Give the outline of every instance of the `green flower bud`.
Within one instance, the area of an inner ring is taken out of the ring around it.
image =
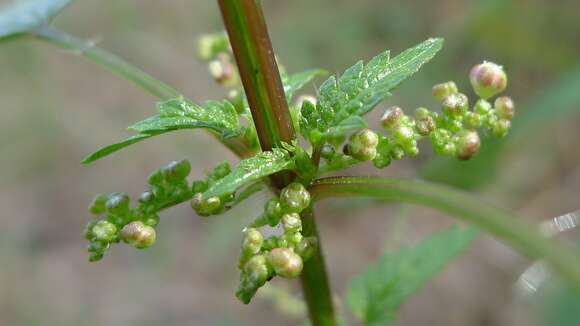
[[[467,160],[473,157],[478,151],[480,147],[480,140],[479,136],[477,132],[473,130],[464,130],[457,134],[455,138],[456,156],[461,160]]]
[[[499,97],[495,100],[494,107],[496,113],[501,119],[505,119],[510,120],[514,117],[515,112],[515,108],[513,100],[509,97],[507,96],[501,96],[503,97]]]
[[[415,139],[415,134],[412,128],[408,126],[404,125],[400,125],[394,129],[393,132],[393,137],[397,143],[403,144],[411,141]]]
[[[394,146],[390,152],[390,157],[395,160],[400,160],[404,157],[405,153],[404,149],[399,145],[398,146]]]
[[[277,247],[278,245],[278,237],[274,236],[271,236],[264,240],[264,241],[262,245],[262,249],[265,250],[271,250]]]
[[[303,261],[301,257],[288,248],[275,248],[268,253],[267,258],[268,263],[272,266],[276,274],[282,277],[287,278],[294,278],[300,275],[303,267]]]
[[[321,154],[320,152],[321,157],[327,160],[331,160],[335,153],[335,150],[333,146],[329,144],[325,144],[321,149]]]
[[[208,67],[211,75],[217,83],[223,86],[232,86],[236,85],[237,81],[236,69],[230,60],[228,55],[220,53],[215,60],[209,62]]]
[[[242,248],[244,252],[252,254],[257,254],[260,250],[264,241],[263,237],[259,230],[255,228],[248,228],[243,231],[245,235],[242,244]]]
[[[155,197],[152,191],[150,190],[143,192],[139,197],[138,201],[143,204],[146,204],[151,203],[154,201]]]
[[[146,225],[140,221],[133,221],[123,227],[121,231],[121,239],[125,242],[139,249],[147,248],[151,246],[155,243],[156,239],[156,232],[154,228],[150,226]]]
[[[270,275],[270,271],[265,255],[256,255],[251,258],[248,261],[244,266],[243,271],[249,282],[255,287],[260,287],[265,284]]]
[[[87,240],[91,240],[95,237],[94,236],[92,232],[92,229],[96,224],[99,221],[95,220],[91,220],[93,221],[88,222],[84,230],[83,234],[85,239]]]
[[[104,220],[100,220],[94,225],[92,229],[92,233],[95,239],[99,241],[109,242],[113,241],[117,234],[117,227],[110,222]]]
[[[455,156],[456,154],[456,147],[455,143],[451,142],[447,142],[449,143],[444,144],[440,152],[442,155],[449,156]]]
[[[474,66],[471,71],[469,77],[473,88],[476,94],[482,98],[487,99],[502,92],[507,86],[507,76],[500,65],[490,62],[484,62],[484,63]]]
[[[384,168],[390,165],[391,161],[391,157],[387,154],[378,153],[373,161],[373,165],[377,168],[382,169],[380,168]]]
[[[121,215],[127,213],[129,208],[129,202],[130,200],[128,195],[123,193],[114,193],[109,195],[108,199],[105,205],[107,209],[107,211],[113,214],[117,214]]]
[[[231,168],[228,162],[222,162],[214,168],[211,175],[217,179],[221,179],[231,173]]]
[[[192,183],[192,193],[196,194],[205,192],[208,188],[208,184],[206,181],[202,180],[197,180]]]
[[[277,239],[277,243],[275,247],[276,248],[289,248],[291,243],[290,242],[288,238],[284,236],[282,236]]]
[[[493,128],[493,132],[496,137],[502,137],[506,136],[508,132],[511,127],[511,121],[506,119],[499,119],[495,124]]]
[[[394,106],[386,110],[381,118],[381,125],[387,130],[391,130],[399,125],[402,120],[404,116],[404,112],[401,108],[397,106]]]
[[[418,134],[422,136],[428,136],[431,132],[435,130],[436,126],[434,119],[430,116],[426,116],[426,117],[416,120],[415,128]]]
[[[452,94],[458,93],[458,89],[456,85],[453,81],[449,81],[447,82],[438,84],[434,86],[433,85],[432,92],[433,98],[437,101],[441,102],[442,100]]]
[[[164,177],[162,171],[161,173],[161,169],[158,169],[151,173],[149,177],[148,178],[148,182],[150,185],[154,185],[158,186],[163,184],[164,180]]]
[[[448,142],[450,138],[450,132],[444,129],[436,129],[430,136],[433,146],[437,148],[441,148],[445,146]]]
[[[88,208],[89,212],[95,215],[103,214],[106,210],[106,203],[109,197],[103,194],[99,194],[94,197],[94,198]]]
[[[275,198],[272,198],[266,203],[264,211],[268,221],[269,226],[276,226],[279,222],[283,212],[282,206],[279,200]]]
[[[288,209],[288,212],[294,212],[298,213],[305,209],[309,206],[311,198],[310,194],[302,184],[294,182],[287,186],[281,191],[280,196],[280,202],[282,203],[283,207]]]
[[[374,159],[376,155],[376,148],[378,144],[379,140],[378,135],[369,129],[362,129],[356,133],[351,136],[350,142],[347,149],[348,154],[354,158],[360,161],[369,161]]]
[[[409,142],[404,144],[403,143],[403,148],[406,154],[412,157],[414,157],[418,155],[419,153],[418,145],[416,140],[413,140]]]
[[[186,178],[189,174],[191,170],[191,166],[189,160],[181,160],[179,161],[175,161],[170,163],[161,170],[164,178],[169,182],[175,182],[180,181]]]
[[[153,227],[157,226],[159,222],[159,217],[157,214],[153,214],[148,216],[144,219],[144,222],[145,224],[150,226]]]
[[[474,112],[481,115],[486,115],[490,112],[492,108],[491,104],[487,101],[483,99],[479,99],[475,104],[474,108]]]
[[[304,238],[302,234],[299,232],[287,232],[283,235],[283,239],[285,239],[288,244],[287,246],[283,246],[286,247],[294,247]]]
[[[89,256],[89,261],[92,262],[100,261],[103,257],[103,253],[99,252],[91,252]]]
[[[92,253],[103,253],[109,248],[109,244],[108,242],[96,241],[91,241],[88,246],[88,251]]]
[[[194,210],[201,216],[208,216],[217,213],[221,207],[221,200],[218,196],[211,197],[205,200],[202,193],[198,193],[193,196],[191,201],[191,205]]]
[[[444,98],[442,102],[443,112],[451,116],[456,117],[463,115],[467,111],[469,107],[469,103],[468,99],[466,95],[461,93],[454,93]]]
[[[313,237],[305,237],[296,245],[295,252],[303,258],[303,261],[306,261],[312,257],[316,251],[318,246],[318,242],[317,238]]]
[[[328,143],[335,147],[335,148],[340,146],[346,140],[346,136],[344,134],[340,133],[335,133],[337,134],[331,134],[327,139]]]
[[[465,116],[465,122],[471,126],[475,128],[477,128],[481,127],[482,123],[482,119],[480,114],[473,112],[467,112]]]
[[[286,232],[298,232],[302,230],[302,224],[300,216],[298,213],[287,213],[289,214],[284,214],[282,217],[282,224]]]

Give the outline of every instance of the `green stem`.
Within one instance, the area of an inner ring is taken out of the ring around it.
[[[295,135],[291,118],[271,43],[268,34],[263,14],[258,0],[218,0],[218,1],[236,60],[244,88],[250,107],[262,150],[266,150],[280,146],[282,142],[290,143],[295,139]],[[302,274],[302,284],[309,310],[309,314],[314,325],[332,326],[336,324],[333,310],[331,294],[320,245],[317,253],[305,264]],[[304,218],[304,235],[318,236],[312,210]],[[286,173],[273,175],[272,181],[278,190],[292,181],[293,175]]]
[[[148,92],[162,99],[169,99],[179,97],[181,93],[155,78],[133,65],[119,57],[107,51],[96,46],[92,43],[83,40],[47,25],[33,31],[33,35],[52,44],[82,55],[112,72],[126,78],[144,89]]]
[[[543,259],[565,280],[574,288],[580,292],[580,258],[574,251],[555,242],[547,240],[536,230],[504,210],[483,203],[480,198],[471,195],[448,187],[427,182],[375,177],[333,177],[316,180],[310,189],[315,199],[319,200],[323,198],[345,196],[360,196],[418,204],[430,207],[446,213],[454,217],[471,223],[505,243],[531,259]]]

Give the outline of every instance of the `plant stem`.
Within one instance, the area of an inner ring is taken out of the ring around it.
[[[454,217],[468,222],[480,228],[531,259],[543,259],[573,288],[580,292],[580,257],[571,249],[549,240],[544,237],[536,230],[509,213],[482,202],[480,198],[471,195],[448,187],[427,182],[375,177],[333,177],[316,180],[310,190],[315,199],[319,200],[323,198],[345,196],[360,196],[418,204],[437,209]]]
[[[282,142],[291,143],[295,137],[293,126],[272,47],[261,8],[258,0],[218,0],[219,4],[238,67],[262,149],[266,150],[280,146]],[[322,253],[319,246],[317,252],[304,266],[301,279],[305,297],[308,304],[311,321],[315,325],[332,326],[336,324],[334,314],[330,290]],[[304,236],[318,236],[312,210],[303,216]],[[286,173],[273,175],[272,181],[279,190],[292,181],[293,175]]]
[[[31,33],[36,37],[49,43],[83,56],[112,72],[132,82],[146,91],[162,100],[166,100],[182,96],[180,92],[174,89],[170,86],[155,78],[128,62],[104,49],[98,47],[92,43],[69,34],[48,25],[44,25]],[[234,138],[222,141],[218,135],[213,133],[211,134],[238,156],[244,158],[251,156],[253,152],[249,145],[242,140],[244,139]]]
[[[48,25],[44,25],[33,32],[33,35],[52,44],[82,55],[112,72],[126,78],[150,93],[162,99],[178,98],[181,94],[176,90],[146,73],[137,67],[117,56],[107,51],[96,46],[92,43],[78,38]]]

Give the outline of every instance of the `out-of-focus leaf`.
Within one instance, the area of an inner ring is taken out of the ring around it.
[[[0,5],[0,40],[13,36],[20,35],[31,31],[47,23],[73,0],[14,0],[4,5]]]
[[[392,324],[396,320],[397,311],[401,304],[426,283],[436,275],[451,261],[467,248],[478,232],[472,228],[461,228],[455,227],[447,231],[432,236],[413,247],[404,249],[394,254],[388,254],[382,257],[379,262],[371,266],[362,274],[356,277],[350,284],[347,295],[347,300],[355,315],[367,325],[378,325],[383,326]]]
[[[301,110],[301,133],[312,142],[318,142],[318,137],[325,137],[331,132],[331,128],[340,125],[345,119],[350,119],[354,116],[362,116],[371,110],[379,103],[390,95],[389,91],[416,72],[425,63],[432,59],[441,48],[443,43],[443,39],[428,39],[422,43],[405,51],[391,60],[388,51],[381,54],[372,59],[366,66],[360,61],[348,69],[338,78],[331,76],[319,87],[316,106],[305,104]]]
[[[516,117],[510,134],[506,139],[497,141],[486,139],[482,142],[482,151],[469,161],[460,161],[442,158],[435,158],[423,166],[419,172],[421,177],[433,181],[441,182],[465,189],[474,189],[492,181],[497,171],[497,166],[502,156],[517,144],[519,140],[538,131],[549,123],[575,112],[580,112],[580,64],[527,103],[518,105]]]
[[[243,186],[280,171],[294,168],[294,162],[288,150],[277,148],[271,150],[259,153],[253,157],[241,160],[235,168],[226,176],[219,180],[203,193],[203,197],[206,198],[217,196],[219,197],[234,193],[238,189]]]

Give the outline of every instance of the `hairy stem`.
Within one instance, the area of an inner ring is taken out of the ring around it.
[[[255,0],[218,0],[224,21],[238,66],[244,88],[250,107],[262,150],[268,150],[274,147],[280,146],[282,142],[290,143],[294,140],[295,134],[274,54],[259,1]],[[305,264],[302,274],[302,285],[308,306],[311,320],[314,325],[335,326],[335,320],[330,290],[322,253],[319,246],[317,253]],[[304,231],[305,235],[317,236],[316,226],[311,209],[304,219]],[[274,185],[279,189],[291,182],[294,176],[286,172],[274,175],[272,179]]]
[[[83,40],[47,25],[33,31],[33,35],[50,43],[83,56],[104,67],[110,71],[131,81],[153,95],[162,99],[167,99],[179,97],[181,93],[161,81],[158,80],[121,58],[109,52],[94,45],[93,43]]]
[[[98,47],[92,43],[69,34],[48,25],[44,25],[31,33],[36,37],[49,43],[83,56],[89,59],[95,63],[120,76],[125,78],[149,93],[162,100],[170,99],[180,97],[181,93],[170,86],[148,74],[132,64],[104,49]],[[217,135],[212,134],[222,143],[239,157],[244,158],[251,156],[254,151],[242,139],[234,138],[223,141]]]
[[[316,180],[310,189],[315,199],[319,200],[323,198],[345,196],[360,196],[418,204],[430,207],[441,211],[461,220],[467,221],[500,240],[531,259],[543,259],[572,287],[580,292],[580,257],[571,249],[545,238],[536,230],[509,213],[503,210],[484,203],[477,197],[448,187],[427,182],[375,177],[332,177]]]

